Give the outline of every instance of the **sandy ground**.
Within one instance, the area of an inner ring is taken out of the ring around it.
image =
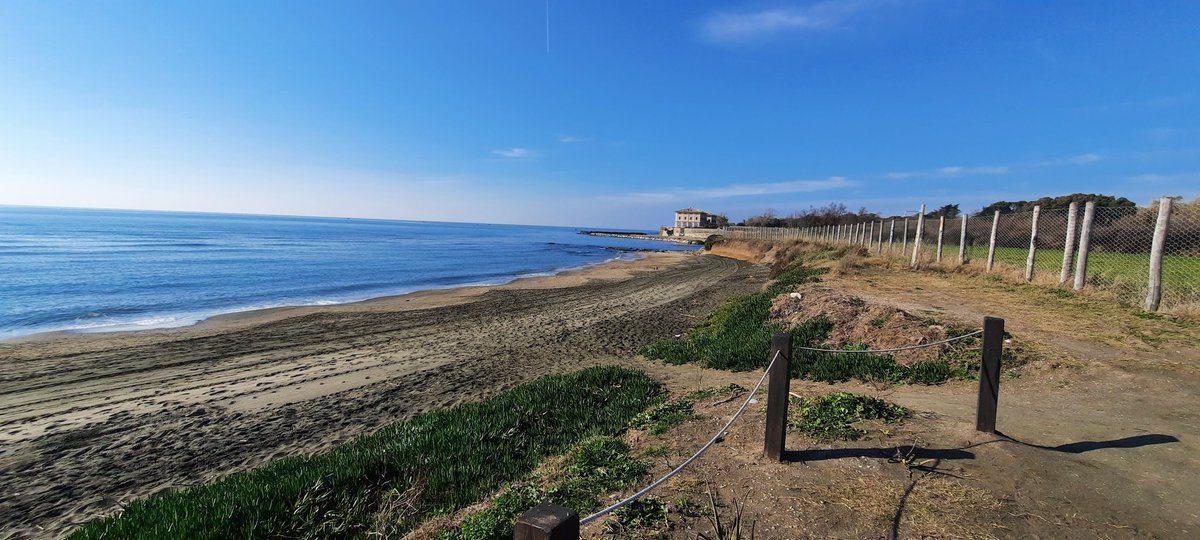
[[[116,510],[123,502],[171,487],[201,483],[284,455],[316,451],[421,411],[485,397],[540,375],[633,357],[643,344],[679,333],[726,298],[760,287],[767,274],[763,268],[726,258],[680,253],[655,253],[640,261],[612,263],[553,277],[522,280],[506,286],[433,291],[340,306],[279,309],[220,317],[190,328],[100,335],[48,335],[0,344],[0,488],[0,536],[59,536],[84,520]]]

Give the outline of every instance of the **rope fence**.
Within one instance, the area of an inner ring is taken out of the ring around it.
[[[939,341],[896,348],[863,350],[838,350],[793,346],[791,334],[781,331],[772,337],[770,360],[764,373],[729,420],[697,451],[673,469],[635,493],[599,511],[581,519],[575,511],[558,506],[548,501],[540,504],[521,515],[513,526],[514,540],[578,540],[581,525],[587,525],[640,499],[656,488],[688,467],[725,436],[732,425],[743,414],[758,392],[769,379],[766,418],[764,454],[769,459],[785,461],[784,452],[789,393],[791,353],[795,350],[820,352],[877,354],[935,346],[982,335],[979,393],[976,416],[976,430],[994,434],[1004,330],[1004,320],[985,316],[983,329]]]
[[[938,341],[928,343],[884,349],[827,349],[796,346],[795,349],[813,352],[840,353],[877,354],[896,352],[930,347],[953,342],[983,334],[983,330],[978,330],[973,332]]]
[[[691,456],[674,469],[636,493],[602,510],[580,520],[580,525],[585,525],[625,506],[639,499],[664,482],[680,472],[698,458],[714,444],[721,439],[729,428],[745,410],[758,390],[766,380],[776,362],[782,354],[777,351],[759,381],[749,393],[745,401],[723,427],[717,431],[711,439]]]

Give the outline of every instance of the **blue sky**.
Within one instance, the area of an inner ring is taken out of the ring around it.
[[[740,218],[771,208],[782,213],[835,201],[892,214],[952,202],[974,210],[990,202],[1084,191],[1126,196],[1142,204],[1159,195],[1196,196],[1200,188],[1200,2],[1054,2],[831,0],[819,2],[549,2],[549,37],[544,0],[496,2],[57,2],[10,0],[0,3],[0,204],[103,207],[648,228],[668,223],[675,208],[694,205]]]

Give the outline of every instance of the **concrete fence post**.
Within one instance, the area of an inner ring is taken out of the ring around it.
[[[1085,204],[1085,208],[1079,241],[1079,252],[1076,261],[1076,266],[1073,287],[1074,290],[1081,290],[1084,286],[1086,279],[1087,264],[1090,245],[1090,234],[1095,212],[1095,204],[1092,200]]]
[[[1064,252],[1060,270],[1059,283],[1061,284],[1066,283],[1070,276],[1071,264],[1073,258],[1075,245],[1075,238],[1076,218],[1078,206],[1078,202],[1071,202],[1068,209],[1068,213],[1067,228],[1064,243]]]
[[[1146,311],[1157,311],[1161,302],[1162,290],[1161,284],[1162,266],[1167,230],[1168,230],[1172,203],[1172,199],[1168,197],[1162,197],[1159,201],[1159,209],[1151,247],[1148,289],[1145,305]]]
[[[914,239],[914,247],[911,258],[911,264],[912,268],[917,268],[920,258],[920,253],[922,241],[925,213],[925,204],[921,204],[917,220],[916,231]]]
[[[904,222],[904,226],[902,238],[902,245],[901,256],[907,255],[908,235],[908,229],[909,231],[908,223],[909,219],[905,218]]]
[[[943,248],[943,240],[945,220],[945,215],[939,217],[939,221],[937,241],[936,252],[935,259],[937,263],[941,263]]]
[[[964,212],[961,216],[960,238],[959,247],[959,264],[966,264],[967,260],[966,255],[967,233],[968,219],[968,215]]]
[[[993,217],[993,221],[990,234],[989,246],[986,265],[986,272],[990,273],[993,269],[994,265],[998,222],[1000,215],[1000,211],[996,210]]]
[[[891,254],[892,250],[896,221],[895,219],[892,219],[890,225],[888,238],[887,249],[889,255]]]
[[[883,235],[884,223],[881,219],[879,223],[878,235],[876,243],[876,255],[882,255],[883,249]]]
[[[1025,281],[1030,282],[1033,278],[1036,254],[1040,206],[1035,205],[1032,214],[1030,239],[1025,272]]]

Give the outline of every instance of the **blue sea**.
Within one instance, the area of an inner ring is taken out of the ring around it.
[[[247,215],[13,207],[0,207],[0,339],[50,331],[115,331],[188,325],[218,314],[272,307],[342,303],[427,289],[508,282],[520,277],[544,275],[635,255],[610,248],[692,249],[668,243],[578,235],[578,228]]]

